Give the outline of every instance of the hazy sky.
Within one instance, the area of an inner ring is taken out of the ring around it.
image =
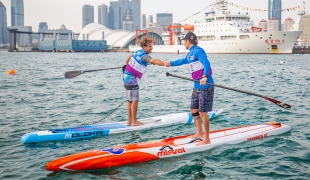
[[[33,31],[37,31],[40,22],[47,22],[49,29],[59,29],[63,23],[67,28],[77,33],[82,30],[82,6],[85,4],[93,5],[95,10],[95,22],[98,23],[98,5],[105,3],[108,7],[110,0],[24,0],[25,26],[32,26]],[[173,22],[179,22],[189,17],[190,17],[187,21],[183,21],[182,24],[192,24],[195,20],[204,18],[204,12],[211,10],[211,7],[195,16],[191,17],[193,15],[215,2],[215,0],[141,0],[141,14],[153,15],[156,23],[156,13],[165,13],[163,12],[173,13]],[[228,0],[228,1],[238,5],[250,8],[267,9],[268,7],[268,0]],[[282,0],[282,9],[300,6],[306,1],[306,12],[310,13],[310,0],[288,0]],[[261,19],[268,19],[268,15],[267,12],[254,12],[248,11],[252,20],[257,24]],[[0,0],[5,6],[7,10],[8,26],[11,26],[10,13],[10,0]],[[295,20],[297,19],[297,11],[282,12],[282,22],[289,16]],[[232,6],[228,6],[229,10],[233,12],[239,12],[243,13],[248,12]]]

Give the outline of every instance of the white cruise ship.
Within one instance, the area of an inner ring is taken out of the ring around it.
[[[240,14],[232,14],[227,9],[227,0],[216,0],[217,8],[215,12],[206,13],[204,22],[196,22],[192,30],[197,35],[198,41],[198,45],[204,49],[208,53],[214,53],[218,54],[223,53],[234,53],[238,54],[251,53],[264,53],[268,54],[285,53],[292,53],[293,46],[302,32],[297,30],[287,31],[266,31],[261,28],[255,27],[249,16]],[[181,35],[172,37],[173,40],[172,45],[154,45],[153,52],[170,53],[186,53],[188,52],[182,44],[180,44]],[[140,48],[139,46],[130,46],[128,51],[133,52]],[[168,37],[163,36],[163,40]],[[182,36],[184,36],[185,30]]]

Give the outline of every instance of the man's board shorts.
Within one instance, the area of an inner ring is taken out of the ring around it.
[[[134,76],[133,76],[125,73],[124,72],[123,77],[124,86],[126,90],[126,94],[129,102],[134,101],[139,101],[139,88],[137,78]]]
[[[191,104],[190,108],[193,109],[198,109],[199,112],[207,112],[212,111],[213,100],[214,94],[214,88],[212,87],[213,88],[201,89],[195,89],[194,87],[192,94],[191,100]]]

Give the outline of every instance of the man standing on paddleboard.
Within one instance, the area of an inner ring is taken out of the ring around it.
[[[154,40],[155,39],[143,37],[140,42],[140,47],[141,45],[142,49],[138,50],[134,53],[128,56],[126,60],[126,64],[123,68],[124,71],[123,76],[124,85],[125,87],[128,100],[127,111],[128,109],[128,126],[135,126],[144,125],[136,119],[138,107],[139,95],[139,87],[137,79],[141,79],[148,65],[148,64],[152,64],[162,66],[168,66],[169,62],[164,62],[158,59],[153,58],[148,55],[152,52]]]
[[[210,123],[209,118],[207,112],[212,110],[213,101],[214,93],[214,87],[206,84],[207,83],[214,84],[211,67],[210,63],[204,50],[198,46],[197,36],[192,32],[188,32],[183,39],[185,47],[189,52],[185,58],[180,59],[170,62],[167,67],[172,66],[179,66],[185,64],[189,64],[192,77],[192,79],[200,81],[201,82],[194,82],[194,87],[192,92],[191,103],[190,109],[195,121],[196,127],[196,133],[191,137],[196,138],[204,138],[198,145],[209,144],[211,143],[209,136]],[[205,133],[203,134],[200,120],[200,116],[202,120]]]

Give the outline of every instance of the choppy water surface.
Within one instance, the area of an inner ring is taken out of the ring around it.
[[[122,144],[135,143],[192,133],[196,130],[194,125],[182,125],[136,132],[78,141],[52,142],[25,145],[20,142],[20,137],[25,133],[59,127],[72,126],[83,124],[91,124],[98,121],[105,122],[122,121],[126,120],[126,105],[123,105],[106,118],[110,113],[126,99],[121,77],[121,70],[114,70],[86,73],[72,79],[64,79],[64,72],[73,70],[95,69],[122,66],[129,53],[16,53],[0,52],[0,158],[0,179],[165,179],[310,179],[310,157],[309,103],[310,91],[310,55],[208,55],[212,65],[215,82],[217,84],[265,95],[292,105],[292,110],[285,110],[262,98],[217,88],[215,92],[214,109],[224,108],[223,117],[211,120],[211,129],[219,129],[229,127],[240,126],[238,122],[226,120],[233,119],[256,122],[276,121],[290,125],[293,129],[285,134],[234,145],[224,145],[205,152],[103,170],[80,172],[64,172],[54,173],[45,170],[45,164],[56,158],[88,150]],[[189,108],[192,82],[165,76],[166,71],[190,78],[188,67],[184,66],[170,68],[155,66],[150,66],[140,84],[141,90],[138,117],[142,118],[180,112],[187,112]],[[151,56],[164,60],[173,60],[185,56],[174,54],[155,54]],[[7,75],[10,69],[16,69],[16,75]],[[278,63],[285,60],[285,64]]]

